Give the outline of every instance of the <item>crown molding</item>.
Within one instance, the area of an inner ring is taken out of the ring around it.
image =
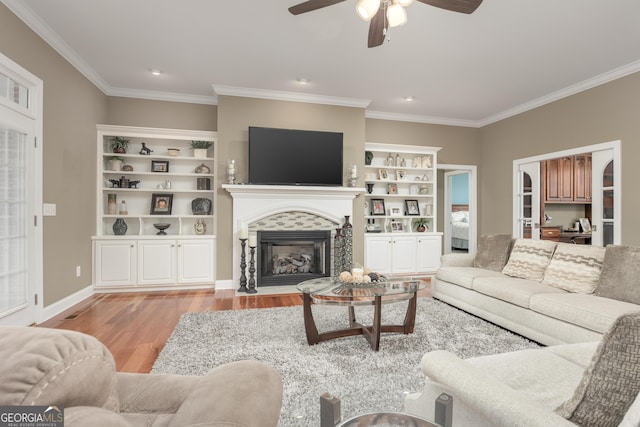
[[[217,97],[213,96],[195,95],[179,93],[141,90],[122,88],[109,88],[107,95],[117,97],[122,97],[142,99],[175,102],[199,104],[212,105],[217,105]]]
[[[361,108],[366,108],[371,102],[371,100],[337,97],[291,92],[229,86],[213,84],[213,89],[217,95],[244,97],[288,101],[309,103]]]
[[[478,122],[478,127],[486,126],[545,105],[610,82],[640,71],[640,60],[631,63],[575,84],[507,110],[485,118]]]
[[[478,122],[470,120],[454,119],[445,118],[430,116],[425,116],[375,111],[371,111],[367,110],[365,113],[365,118],[372,119],[399,121],[421,123],[452,126],[469,127],[479,127]]]

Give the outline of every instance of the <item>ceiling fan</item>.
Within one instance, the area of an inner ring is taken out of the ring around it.
[[[404,8],[412,3],[414,0],[358,0],[356,6],[356,10],[358,14],[363,20],[371,22],[369,27],[368,42],[368,48],[380,46],[384,41],[388,28],[405,24],[407,17]],[[483,0],[418,0],[419,2],[447,10],[461,13],[470,14],[474,12]],[[336,4],[346,0],[308,0],[288,8],[289,12],[296,15],[308,12]]]

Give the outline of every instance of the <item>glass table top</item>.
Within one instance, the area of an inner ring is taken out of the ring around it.
[[[297,285],[297,289],[301,292],[310,295],[314,302],[318,303],[344,305],[359,305],[371,304],[373,300],[377,296],[382,296],[382,303],[411,298],[417,292],[426,288],[426,282],[420,279],[410,277],[388,276],[385,281],[380,281],[368,283],[343,283],[329,277],[316,278],[302,282]]]

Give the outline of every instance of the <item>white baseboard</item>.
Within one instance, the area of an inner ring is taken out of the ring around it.
[[[41,311],[42,319],[37,320],[39,324],[52,318],[89,297],[95,293],[93,287],[91,285],[43,308],[42,313]]]
[[[215,285],[215,289],[219,290],[228,289],[234,289],[233,283],[234,282],[230,279],[226,280],[216,280]]]

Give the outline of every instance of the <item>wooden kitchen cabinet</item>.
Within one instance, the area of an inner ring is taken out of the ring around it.
[[[591,203],[591,189],[592,163],[590,154],[570,156],[548,160],[543,162],[545,183],[544,188],[544,202],[549,203]]]
[[[546,185],[545,202],[573,202],[573,156],[568,156],[560,158],[553,159],[545,161],[546,165],[545,181]]]
[[[591,203],[592,197],[592,156],[590,155],[578,155],[574,156],[574,202]]]

